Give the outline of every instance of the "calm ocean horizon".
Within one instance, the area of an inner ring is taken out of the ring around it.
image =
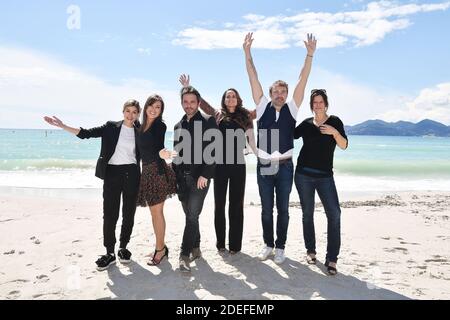
[[[334,166],[335,177],[339,190],[352,191],[443,190],[450,191],[450,138],[440,137],[349,136],[349,148],[343,151],[336,147]],[[102,181],[94,176],[95,166],[100,148],[100,139],[82,140],[62,130],[28,129],[0,129],[0,186],[9,187],[48,188],[102,188]],[[246,156],[248,177],[248,184],[256,180],[256,158],[253,154]],[[172,148],[173,132],[167,132],[165,144],[168,149]],[[302,144],[301,140],[296,140],[294,152],[295,162]]]

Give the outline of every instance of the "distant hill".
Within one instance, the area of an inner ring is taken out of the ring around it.
[[[381,120],[369,120],[353,126],[345,126],[346,133],[350,135],[368,135],[391,136],[429,136],[450,137],[450,127],[436,121],[425,119],[415,124],[411,122],[404,121],[400,121],[393,123],[386,122]]]

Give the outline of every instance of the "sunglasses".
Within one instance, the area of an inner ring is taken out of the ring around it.
[[[325,89],[312,89],[311,91],[311,95],[315,93],[322,93],[326,95],[327,93]]]

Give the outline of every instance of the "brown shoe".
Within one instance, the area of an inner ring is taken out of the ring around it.
[[[200,259],[202,257],[202,253],[200,249],[201,248],[193,248],[191,252],[190,262],[191,260],[191,262],[197,259]]]
[[[189,273],[191,270],[190,264],[190,260],[188,256],[186,256],[180,255],[179,262],[179,268],[182,273]]]

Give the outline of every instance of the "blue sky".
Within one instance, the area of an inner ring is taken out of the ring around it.
[[[239,1],[215,2],[206,0],[185,2],[173,1],[48,1],[17,1],[0,3],[0,89],[2,99],[0,106],[5,116],[0,117],[0,127],[29,128],[46,128],[42,115],[56,115],[72,126],[90,126],[121,117],[121,105],[129,98],[136,98],[143,104],[147,96],[159,92],[166,101],[166,121],[170,127],[183,115],[178,96],[179,85],[177,80],[180,73],[190,73],[193,83],[212,104],[217,105],[224,90],[232,86],[239,90],[247,107],[253,108],[241,44],[246,31],[255,31],[253,57],[263,87],[267,89],[274,80],[282,79],[294,86],[306,53],[301,41],[309,31],[317,35],[318,44],[308,88],[326,88],[331,100],[330,113],[340,116],[346,124],[352,124],[376,118],[392,121],[403,119],[415,122],[427,117],[450,125],[450,42],[447,34],[450,29],[450,2],[446,1]],[[308,104],[304,100],[298,121],[310,115]]]

